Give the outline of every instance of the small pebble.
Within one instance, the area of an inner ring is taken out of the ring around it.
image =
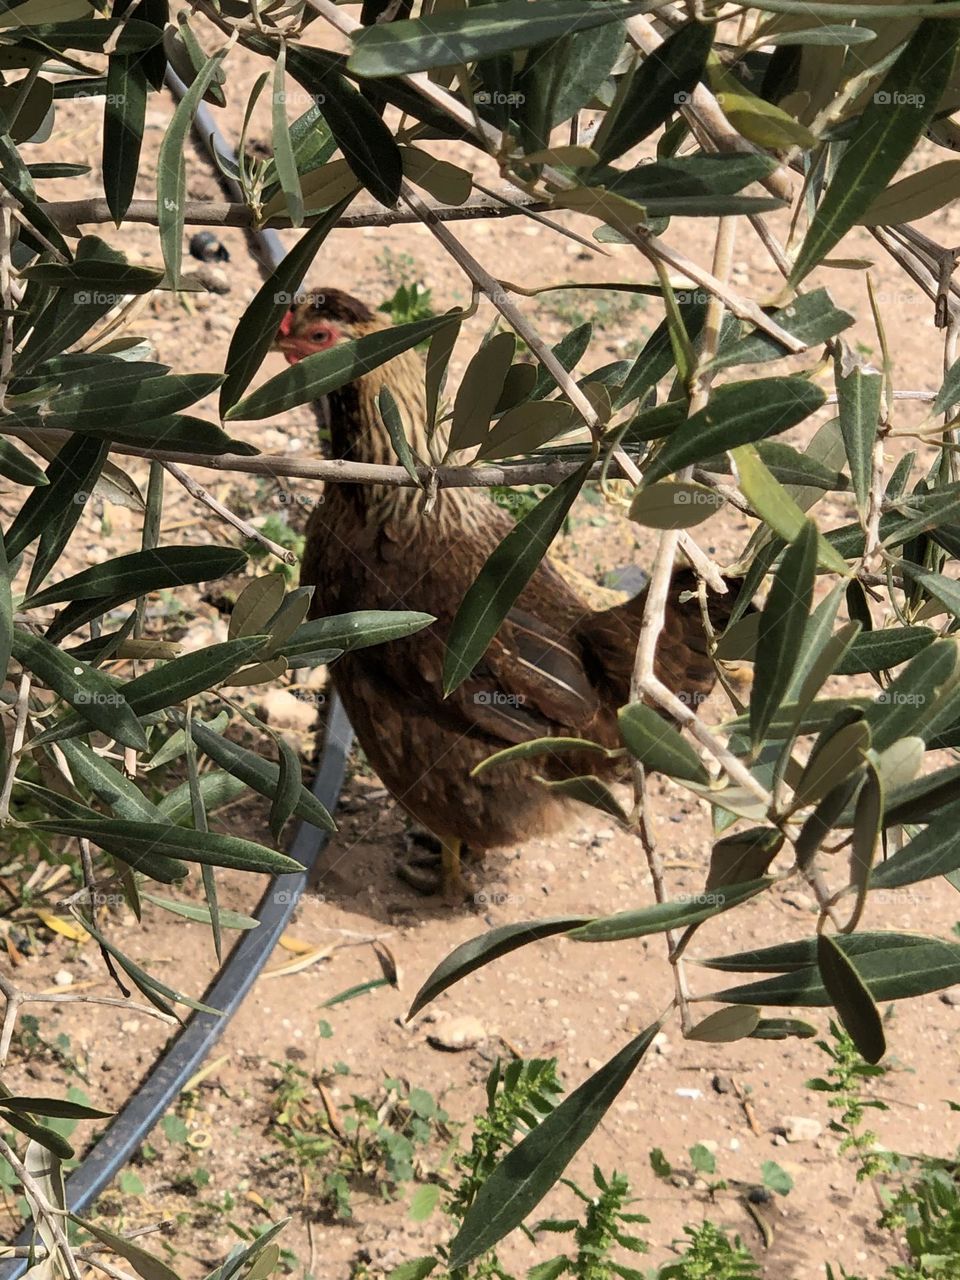
[[[787,1142],[795,1142],[814,1141],[822,1134],[822,1125],[816,1118],[799,1116],[783,1116],[780,1125]]]
[[[435,1025],[427,1035],[427,1041],[432,1047],[454,1052],[473,1048],[488,1038],[487,1028],[478,1019],[468,1014],[447,1019]]]

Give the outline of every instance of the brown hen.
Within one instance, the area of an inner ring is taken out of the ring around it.
[[[626,703],[643,608],[643,594],[599,612],[592,609],[547,560],[541,563],[470,678],[446,699],[442,693],[444,645],[458,607],[489,555],[513,526],[512,518],[480,488],[441,488],[429,513],[420,489],[328,482],[308,524],[301,582],[315,587],[312,617],[365,609],[415,610],[432,614],[437,622],[413,636],[345,655],[333,666],[331,676],[371,765],[396,800],[442,843],[445,893],[459,894],[459,845],[479,852],[553,830],[566,818],[568,802],[538,782],[538,774],[554,780],[594,772],[612,778],[624,766],[596,754],[543,756],[499,766],[472,778],[473,767],[503,747],[544,736],[576,736],[619,747],[615,711]],[[380,388],[390,387],[415,450],[426,456],[423,364],[416,353],[409,351],[330,394],[327,407],[333,457],[358,462],[396,464],[396,455],[377,408]],[[675,573],[657,656],[658,677],[692,703],[708,694],[715,680],[698,601],[679,599],[696,584],[689,570]],[[387,325],[363,302],[330,288],[306,295],[285,317],[276,342],[290,362]]]

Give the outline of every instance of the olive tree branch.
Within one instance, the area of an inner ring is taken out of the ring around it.
[[[65,1216],[64,1211],[50,1204],[43,1189],[20,1159],[17,1152],[0,1136],[0,1154],[10,1165],[28,1196],[32,1199],[37,1213],[42,1216],[50,1231],[65,1269],[72,1280],[81,1280],[81,1272],[60,1220]]]

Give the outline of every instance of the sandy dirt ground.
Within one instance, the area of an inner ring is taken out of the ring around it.
[[[132,1168],[99,1202],[115,1229],[165,1220],[162,1248],[185,1277],[203,1274],[239,1237],[290,1215],[283,1240],[291,1273],[329,1280],[381,1275],[445,1237],[446,1223],[438,1213],[421,1224],[409,1216],[410,1184],[391,1202],[368,1186],[354,1192],[352,1219],[339,1222],[321,1203],[317,1174],[298,1168],[276,1121],[283,1072],[304,1071],[309,1106],[321,1106],[320,1080],[334,1108],[346,1108],[353,1094],[377,1098],[391,1076],[432,1093],[454,1122],[466,1122],[483,1103],[483,1082],[497,1055],[556,1056],[565,1085],[574,1087],[660,1012],[671,996],[662,937],[595,948],[558,939],[533,945],[460,983],[409,1024],[402,1018],[419,983],[454,946],[495,924],[562,913],[603,913],[652,901],[650,879],[637,841],[591,810],[578,811],[564,834],[490,856],[477,900],[458,911],[417,896],[392,874],[407,824],[400,811],[356,754],[337,816],[340,824],[312,893],[299,905],[287,942],[322,950],[325,957],[299,971],[261,978],[217,1049],[212,1067],[153,1134]],[[827,1065],[814,1043],[742,1041],[727,1047],[686,1042],[671,1022],[572,1167],[571,1176],[586,1186],[592,1163],[627,1173],[650,1223],[648,1266],[665,1261],[684,1223],[711,1217],[744,1237],[771,1280],[814,1280],[827,1261],[872,1278],[897,1258],[889,1237],[875,1230],[876,1204],[838,1148],[825,1098],[804,1086]],[[79,1087],[96,1106],[120,1107],[162,1049],[168,1028],[129,1010],[62,1006],[47,1010],[17,1043],[7,1084],[28,1093]],[[950,1154],[960,1134],[946,1100],[960,1098],[960,1008],[934,995],[888,1011],[891,1074],[881,1088],[892,1109],[872,1117],[883,1142],[894,1149]],[[311,271],[311,283],[337,285],[379,304],[404,276],[425,283],[438,310],[469,301],[469,284],[421,227],[401,227],[331,234]],[[231,331],[260,280],[240,232],[227,230],[224,295],[157,296],[139,317],[137,330],[154,341],[160,358],[185,371],[221,370]],[[519,219],[458,227],[458,236],[496,275],[528,284],[651,277],[643,261],[617,246],[606,257]],[[844,254],[871,257],[899,388],[938,388],[943,347],[928,302],[865,235],[851,237]],[[662,316],[659,304],[608,293],[521,300],[525,310],[553,341],[581,317],[595,321],[594,341],[581,369],[633,354]],[[199,996],[216,966],[207,930],[152,909],[140,928],[120,910],[109,917],[110,936],[166,982]],[[712,835],[705,806],[673,784],[652,780],[652,824],[674,893],[702,888]],[[703,926],[691,953],[700,957],[812,933],[813,899],[793,884]],[[650,565],[655,541],[611,507],[583,500],[556,554],[596,582],[618,564]],[[7,921],[4,928],[23,986],[111,992],[94,947]],[[872,895],[864,927],[951,931],[960,905],[947,883],[925,882],[908,890]],[[214,494],[257,522],[272,517],[298,527],[319,487],[196,473]],[[137,519],[122,507],[89,504],[63,567],[72,571],[136,544]],[[157,603],[150,625],[198,646],[223,636],[225,622],[191,590]],[[235,537],[171,481],[165,516],[165,540],[232,542]],[[265,452],[317,451],[312,415],[306,408],[263,424],[241,424],[238,430]],[[60,107],[56,159],[89,161],[97,145],[94,103]],[[779,278],[751,231],[738,239],[733,283],[761,300],[776,295]],[[758,1207],[770,1229],[767,1241],[741,1201],[770,1159],[792,1174],[794,1189]],[[733,560],[752,524],[734,511],[702,527],[697,536],[721,564]],[[381,974],[370,940],[385,943],[400,968],[399,990],[386,985],[328,1009],[325,1000]],[[86,228],[123,247],[133,261],[159,261],[157,238],[147,226]],[[707,266],[711,259],[710,224],[676,219],[666,239]],[[863,275],[838,269],[819,273],[837,301],[868,318]],[[152,195],[157,149],[170,104],[152,100],[139,195]],[[217,828],[268,837],[264,806],[243,802],[220,813]],[[730,1186],[711,1194],[692,1168],[688,1147],[715,1142],[718,1173]],[[502,1260],[517,1270],[556,1251],[556,1237],[529,1243],[517,1237],[504,1244]],[[249,911],[262,890],[250,878],[223,876],[225,904]],[[190,153],[189,198],[219,198],[208,163]],[[451,1018],[469,1019],[469,1047],[453,1053],[430,1043]],[[493,314],[484,303],[457,348],[451,385]],[[88,178],[45,185],[49,197],[97,193],[97,169]],[[815,508],[823,528],[847,521],[852,507],[840,495]],[[957,215],[947,212],[926,229],[944,244],[956,242]],[[672,1183],[653,1176],[648,1153],[659,1146],[678,1172]],[[789,1116],[818,1121],[819,1135],[788,1143]],[[219,118],[227,135],[236,136],[244,104],[239,92]],[[724,985],[706,970],[691,968],[691,985],[703,995]],[[877,338],[865,320],[850,339],[878,359]],[[249,84],[260,65],[235,51],[237,84]],[[573,1195],[560,1187],[543,1208],[564,1217]],[[280,948],[268,968],[289,964],[298,951]],[[0,492],[5,519],[16,509],[17,494]],[[300,731],[305,771],[310,770],[311,734]],[[589,236],[591,224],[563,214],[563,221]],[[425,1157],[424,1174],[440,1156],[441,1141]],[[281,369],[279,356],[268,357],[264,377]],[[825,1012],[812,1010],[810,1020],[825,1031]],[[135,461],[128,470],[142,483],[146,468]],[[291,89],[290,117],[302,109]],[[197,410],[215,420],[213,401]],[[704,714],[722,715],[719,698]]]

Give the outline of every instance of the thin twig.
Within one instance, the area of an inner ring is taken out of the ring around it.
[[[9,810],[11,794],[23,748],[29,709],[30,692],[32,679],[30,674],[24,670],[20,680],[15,713],[15,725],[12,737],[10,751],[6,764],[6,772],[0,797],[0,825],[9,821]]]
[[[0,972],[0,994],[4,997],[6,1005],[0,1039],[0,1071],[5,1066],[20,1009],[26,1004],[35,1003],[53,1004],[86,1003],[112,1006],[154,1017],[161,1021],[176,1025],[177,1019],[152,1006],[137,1003],[125,998],[101,996],[84,993],[41,993],[25,991]]]
[[[523,340],[553,379],[595,437],[602,431],[602,425],[591,402],[551,349],[513,301],[500,281],[490,274],[439,220],[435,219],[430,209],[408,185],[404,184],[401,190],[401,197],[420,218],[438,241]]]
[[[12,369],[14,340],[13,328],[14,310],[11,282],[11,271],[12,216],[9,196],[5,195],[0,199],[0,302],[4,310],[0,335],[0,412],[2,412]]]
[[[285,564],[292,565],[298,561],[295,553],[266,537],[261,531],[232,511],[206,490],[176,463],[164,462],[164,467],[190,494],[246,537],[256,542]]]
[[[72,1280],[81,1280],[81,1273],[71,1247],[64,1231],[61,1219],[64,1215],[63,1211],[50,1204],[41,1186],[26,1168],[16,1151],[0,1136],[0,1153],[13,1170],[27,1195],[33,1200],[36,1212],[42,1216],[50,1230],[65,1268]]]

